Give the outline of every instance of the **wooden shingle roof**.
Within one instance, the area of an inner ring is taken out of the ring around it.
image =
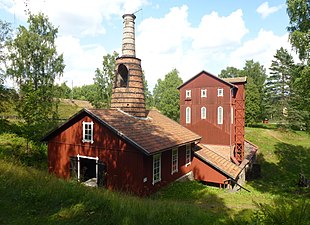
[[[236,179],[242,170],[242,168],[235,164],[225,157],[209,147],[205,145],[199,143],[198,148],[199,148],[194,154],[202,160],[211,165],[222,172],[223,173],[233,179]]]
[[[63,130],[70,125],[70,120],[74,121],[76,117],[80,117],[83,113],[95,119],[100,123],[105,126],[118,135],[144,152],[145,154],[150,155],[192,142],[200,141],[201,137],[193,132],[155,110],[151,110],[147,112],[147,118],[140,118],[134,117],[118,109],[83,109],[64,124],[50,133],[44,138],[41,140],[47,141],[61,130]]]

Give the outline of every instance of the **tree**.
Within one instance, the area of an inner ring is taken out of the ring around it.
[[[56,49],[55,40],[57,36],[58,29],[53,26],[45,15],[41,13],[37,15],[29,14],[28,23],[29,27],[19,26],[17,32],[16,38],[9,42],[9,57],[10,63],[7,68],[7,75],[14,80],[18,86],[19,98],[16,102],[16,110],[29,126],[34,126],[39,124],[42,128],[44,123],[49,124],[50,118],[54,118],[58,116],[57,107],[58,101],[54,101],[55,93],[54,83],[56,78],[62,75],[65,66],[63,62],[63,55],[58,55]]]
[[[71,98],[71,94],[72,90],[67,86],[66,82],[61,83],[60,85],[56,84],[55,87],[55,89],[56,95],[54,95],[58,98],[67,99]]]
[[[219,74],[220,79],[221,78],[230,78],[239,77],[240,75],[240,70],[234,67],[227,67],[226,69],[220,71],[222,72]]]
[[[256,110],[257,111],[252,111],[246,110],[246,113],[251,113],[251,118],[255,119],[256,121],[255,122],[262,120],[265,116],[263,104],[264,94],[264,86],[266,78],[267,77],[265,68],[258,62],[254,62],[253,60],[247,60],[243,69],[243,70],[240,71],[239,75],[242,76],[246,76],[247,78],[246,94],[246,98],[251,99],[256,99],[258,94],[258,97],[259,101],[255,101],[255,103],[259,105],[256,107],[250,107],[252,108]],[[248,107],[247,102],[249,105],[249,101],[247,99],[246,103],[246,107]]]
[[[290,33],[289,38],[291,43],[299,55],[300,60],[301,60],[307,64],[309,63],[310,51],[310,4],[309,0],[287,0],[287,12],[290,20],[290,24],[287,29]]]
[[[287,0],[287,11],[290,21],[290,23],[287,29],[290,32],[289,37],[290,42],[298,54],[300,59],[302,62],[298,67],[297,71],[293,77],[293,84],[295,92],[295,97],[301,96],[302,100],[299,104],[299,110],[303,116],[304,122],[309,129],[310,127],[310,75],[309,77],[310,71],[310,11],[310,4],[309,0]]]
[[[153,98],[151,93],[148,88],[148,84],[144,74],[144,72],[143,70],[142,77],[144,85],[144,90],[145,100],[146,108],[151,108],[153,105]]]
[[[97,68],[95,72],[94,84],[96,89],[96,93],[91,101],[92,105],[96,108],[109,108],[111,103],[112,90],[115,71],[115,65],[116,59],[119,55],[118,53],[114,51],[113,54],[108,54],[104,56],[103,55],[102,69]]]
[[[154,105],[157,109],[161,111],[163,114],[176,121],[179,121],[179,108],[180,110],[179,101],[179,92],[177,88],[179,86],[183,83],[182,79],[179,76],[179,72],[175,69],[172,70],[172,71],[165,75],[165,79],[163,80],[159,79],[157,82],[153,91]]]
[[[245,106],[246,104],[245,115],[245,122],[247,126],[250,126],[254,124],[260,120],[260,113],[261,107],[260,102],[261,104],[260,94],[257,87],[255,83],[253,82],[251,77],[249,77],[247,81],[246,90],[246,99]]]
[[[288,114],[287,115],[288,105],[288,101],[291,95],[291,76],[294,65],[293,57],[288,53],[288,51],[281,47],[276,53],[275,58],[272,62],[270,69],[270,75],[267,79],[266,86],[266,93],[269,97],[265,99],[268,101],[268,105],[273,107],[269,107],[269,114],[275,119],[280,120],[282,124],[286,123],[287,118]]]
[[[7,55],[6,50],[5,52],[6,46],[6,42],[11,39],[11,34],[12,30],[11,29],[10,24],[4,21],[0,20],[0,112],[4,111],[5,109],[5,104],[9,98],[10,94],[9,95],[10,92],[11,91],[4,87],[5,72],[3,68],[5,67]]]

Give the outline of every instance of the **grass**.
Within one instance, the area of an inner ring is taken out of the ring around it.
[[[59,107],[58,110],[59,114],[59,118],[63,119],[67,119],[79,111],[83,108],[90,108],[92,107],[90,103],[88,101],[76,100],[64,99],[60,99]],[[0,116],[18,116],[17,112],[14,109],[14,105],[11,103],[7,102],[6,105],[7,103],[6,111],[0,113]]]
[[[279,131],[273,128],[246,128],[246,138],[259,146],[258,159],[261,165],[262,175],[260,179],[248,182],[245,187],[251,191],[230,192],[226,190],[209,187],[195,181],[191,182],[176,182],[162,189],[151,197],[142,199],[135,197],[102,189],[91,189],[74,182],[61,180],[47,174],[46,169],[36,169],[21,161],[4,159],[3,152],[8,152],[24,148],[24,140],[15,135],[4,133],[0,135],[0,159],[0,224],[152,224],[290,224],[283,222],[282,217],[289,221],[309,221],[309,200],[302,201],[310,198],[310,189],[297,187],[298,176],[302,171],[309,179],[310,175],[310,136],[304,132]],[[296,222],[296,224],[308,224],[303,222]]]
[[[0,224],[71,224],[174,224],[212,224],[212,221],[220,222],[223,216],[219,217],[210,212],[204,211],[195,206],[188,207],[189,205],[176,202],[156,199],[142,199],[118,193],[113,193],[107,190],[101,189],[92,189],[73,182],[61,180],[49,175],[45,172],[18,165],[14,165],[3,160],[0,160]]]

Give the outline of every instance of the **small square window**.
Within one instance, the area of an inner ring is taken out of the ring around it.
[[[191,98],[191,90],[186,90],[186,98]]]
[[[223,88],[218,88],[218,97],[223,96]]]
[[[93,139],[93,122],[84,122],[83,120],[83,137],[82,141],[83,143],[88,142],[92,143],[94,142]]]
[[[207,97],[207,90],[206,89],[202,89],[201,92],[201,97]]]

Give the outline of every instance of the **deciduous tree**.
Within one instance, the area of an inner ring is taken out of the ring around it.
[[[172,71],[165,75],[165,79],[163,80],[159,79],[157,82],[153,91],[154,102],[154,106],[163,113],[163,114],[176,121],[179,121],[179,108],[180,110],[179,101],[179,92],[177,88],[179,86],[183,83],[182,79],[179,76],[179,72],[175,69],[172,70]]]
[[[63,54],[59,55],[57,52],[55,42],[57,36],[58,30],[49,22],[48,17],[41,13],[37,15],[29,14],[28,23],[28,28],[21,26],[18,27],[16,36],[13,40],[9,42],[9,57],[10,63],[7,68],[7,75],[14,80],[18,87],[19,98],[16,102],[16,109],[20,116],[25,120],[28,125],[42,124],[49,122],[50,118],[58,116],[57,109],[57,101],[55,101],[54,83],[56,78],[62,76],[65,65],[63,61]]]

